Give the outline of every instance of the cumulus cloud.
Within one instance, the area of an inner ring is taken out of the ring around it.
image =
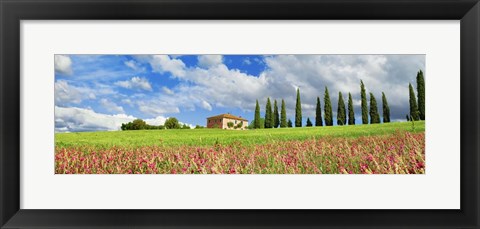
[[[133,107],[134,103],[130,100],[132,99],[122,99],[121,102],[130,106]]]
[[[124,61],[124,63],[125,65],[133,70],[140,72],[144,72],[146,69],[139,64],[139,63],[134,60],[127,60],[129,61]]]
[[[338,92],[342,92],[345,99],[351,92],[355,105],[359,102],[360,92],[360,79],[364,82],[368,92],[373,92],[379,102],[382,91],[386,93],[393,119],[397,118],[402,119],[408,111],[408,82],[415,83],[416,71],[425,69],[425,55],[276,55],[274,56],[265,56],[262,61],[266,63],[266,70],[256,76],[247,74],[235,69],[230,69],[225,65],[218,61],[206,68],[184,68],[181,75],[172,75],[182,82],[175,88],[176,96],[163,95],[154,99],[161,101],[169,101],[166,106],[170,105],[172,109],[178,109],[178,107],[189,110],[193,110],[195,106],[209,110],[212,106],[239,108],[246,111],[253,111],[256,99],[264,105],[267,97],[278,100],[285,99],[287,107],[287,114],[291,117],[294,113],[296,89],[300,87],[304,116],[313,118],[315,113],[316,96],[320,97],[323,105],[324,87],[328,87],[334,111],[334,116],[337,108]],[[358,104],[355,108],[355,114],[360,115],[360,108]],[[208,56],[199,56],[200,59],[215,59]],[[203,102],[207,102],[211,106],[208,106]]]
[[[211,111],[212,110],[212,106],[207,102],[204,100],[203,100],[201,104],[202,107],[206,110]]]
[[[120,106],[115,103],[104,98],[100,100],[99,104],[105,109],[110,112],[115,113],[125,113],[125,112],[122,106]]]
[[[118,81],[114,83],[117,87],[118,86],[129,89],[143,90],[152,91],[152,88],[150,82],[147,80],[149,79],[138,77],[133,77],[129,80],[125,81]]]
[[[55,132],[73,132],[96,131],[109,131],[120,130],[121,124],[130,122],[136,119],[134,116],[122,114],[116,114],[112,115],[97,113],[90,109],[74,107],[63,107],[55,106]],[[145,122],[150,125],[163,125],[167,117],[159,116],[151,119],[144,119]]]
[[[217,108],[237,108],[247,112],[253,112],[255,105],[255,100],[259,100],[263,113],[267,97],[280,103],[285,99],[288,118],[293,118],[295,105],[296,87],[301,89],[302,111],[304,118],[314,119],[316,98],[320,96],[322,107],[325,85],[329,90],[334,116],[336,116],[338,93],[342,91],[345,102],[351,92],[355,107],[356,119],[360,121],[360,79],[364,82],[368,92],[374,92],[381,113],[381,93],[385,91],[390,107],[392,120],[403,120],[409,109],[408,96],[408,83],[415,85],[415,78],[418,70],[425,70],[425,55],[282,55],[264,56],[260,58],[251,58],[252,63],[261,63],[265,65],[265,70],[258,75],[251,75],[236,69],[229,68],[226,64],[222,63],[223,56],[198,56],[198,66],[188,66],[180,60],[166,55],[140,56],[137,61],[150,65],[153,71],[159,73],[169,73],[178,83],[172,87],[160,87],[160,92],[154,92],[151,85],[146,81],[150,87],[142,85],[142,78],[138,77],[125,81],[118,81],[115,85],[126,88],[143,87],[142,91],[122,97],[115,98],[122,103],[136,108],[146,117],[154,119],[185,111],[192,111],[199,109],[211,111]],[[85,99],[95,98],[96,89],[90,98],[89,91],[84,88],[71,86],[65,81],[57,81],[55,87],[55,98],[57,107],[63,104],[76,104]],[[116,103],[109,111],[116,113],[122,112]]]
[[[87,87],[79,87],[70,85],[67,81],[61,80],[57,80],[54,85],[55,103],[56,105],[77,104],[81,103],[83,100],[88,99],[93,99],[97,98],[93,90]]]
[[[185,70],[186,66],[185,65],[181,60],[173,58],[171,58],[167,55],[151,55],[153,56],[142,57],[145,59],[149,62],[154,72],[163,73],[169,72],[175,76],[181,77],[185,75]]]
[[[90,109],[79,108],[75,107],[63,107],[55,106],[55,132],[69,132],[92,131],[100,131],[115,130],[119,130],[122,123],[126,123],[134,120],[135,117],[122,114],[110,115],[97,113]]]
[[[163,86],[162,89],[162,90],[165,94],[172,95],[175,93],[170,89],[167,87]]]
[[[138,109],[143,113],[150,116],[154,117],[162,115],[169,113],[179,113],[180,109],[174,104],[175,100],[162,100],[151,99],[147,100],[141,100],[137,101]]]
[[[338,96],[338,92],[342,92],[345,98],[350,91],[354,100],[360,99],[360,79],[366,84],[367,93],[372,91],[378,102],[381,97],[382,90],[386,94],[390,107],[392,116],[402,118],[408,110],[408,82],[415,83],[416,72],[421,69],[425,69],[425,55],[278,55],[264,58],[269,69],[264,72],[266,79],[276,79],[268,82],[272,82],[269,87],[278,88],[282,86],[275,82],[280,81],[282,85],[296,85],[300,88],[302,96],[302,103],[314,105],[316,96],[323,97],[325,85],[328,87],[334,111],[336,111]],[[294,104],[295,94],[291,93],[287,100],[287,104]],[[272,97],[279,97],[282,90],[274,90],[270,90]],[[307,109],[305,113],[311,117],[314,113],[313,109]],[[360,107],[356,106],[356,114],[360,113]]]
[[[222,64],[223,60],[223,56],[221,55],[199,55],[198,58],[198,66],[205,68],[209,68]]]
[[[61,74],[67,75],[71,75],[73,73],[72,66],[72,62],[69,56],[65,55],[55,55],[54,58],[54,64],[55,72]]]
[[[144,120],[147,124],[156,126],[163,125],[164,125],[165,121],[166,121],[167,117],[161,116],[157,116],[157,117],[150,119],[144,119]]]

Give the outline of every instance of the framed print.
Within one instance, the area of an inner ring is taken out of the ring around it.
[[[1,228],[58,227],[213,227],[230,228],[275,227],[364,228],[426,227],[478,228],[478,119],[479,8],[478,1],[279,1],[94,1],[3,1],[1,5],[1,101],[0,105],[1,207]]]

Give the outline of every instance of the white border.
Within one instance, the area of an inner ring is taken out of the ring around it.
[[[221,208],[244,208],[342,209],[460,209],[460,21],[209,21],[37,21],[22,21],[21,27],[21,209],[110,209],[125,208],[138,209]],[[265,54],[426,54],[426,115],[426,155],[426,175],[54,175],[53,145],[54,129],[54,80],[53,55],[57,53],[82,54],[146,54],[151,53],[186,54]],[[448,123],[445,116],[445,104],[449,106]]]

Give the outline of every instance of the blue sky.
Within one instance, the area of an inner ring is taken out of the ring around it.
[[[295,92],[298,87],[301,92],[304,124],[308,116],[313,122],[316,97],[320,97],[323,105],[324,86],[328,86],[335,116],[337,107],[338,92],[342,91],[345,102],[350,91],[353,95],[357,124],[360,120],[359,83],[363,79],[368,91],[375,94],[381,113],[381,93],[385,91],[389,103],[393,120],[403,120],[408,112],[408,83],[415,85],[416,72],[420,70],[425,71],[425,55],[420,55],[55,55],[55,131],[62,132],[117,130],[121,124],[140,117],[153,125],[161,125],[167,117],[176,117],[183,123],[190,125],[205,125],[207,117],[225,113],[229,113],[244,117],[251,121],[257,98],[263,114],[267,97],[278,100],[285,99],[287,106],[287,116],[294,121]]]

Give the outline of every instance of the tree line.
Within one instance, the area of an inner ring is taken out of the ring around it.
[[[273,101],[273,111],[270,98],[268,96],[265,108],[265,118],[260,118],[260,107],[257,99],[256,103],[254,120],[250,128],[256,129],[263,128],[281,128],[292,127],[292,123],[289,118],[287,122],[286,108],[284,99],[281,100],[281,107],[280,116],[278,111],[277,100]],[[417,74],[417,84],[418,104],[411,84],[409,85],[410,95],[410,116],[407,115],[407,120],[425,120],[425,87],[424,83],[423,72],[420,70]],[[361,79],[360,84],[362,124],[372,124],[381,123],[380,115],[378,111],[376,98],[372,92],[369,93],[370,100],[368,105],[365,85]],[[333,126],[333,112],[328,87],[325,87],[324,96],[323,119],[320,97],[316,98],[315,126]],[[355,114],[353,106],[353,101],[351,93],[348,93],[347,107],[345,104],[342,92],[339,91],[337,111],[337,125],[355,125]],[[300,88],[297,89],[295,112],[295,127],[302,127],[302,109],[301,105]],[[382,105],[383,123],[390,123],[390,110],[386,95],[382,91]],[[314,125],[308,116],[306,123],[307,128]],[[369,104],[370,109],[367,108]]]
[[[131,122],[121,124],[121,130],[125,131],[126,130],[153,130],[174,129],[192,129],[187,125],[185,124],[181,125],[177,118],[173,117],[169,117],[164,123],[164,125],[157,125],[159,126],[151,125],[147,124],[144,120],[140,119],[136,119]],[[196,125],[195,129],[200,129],[205,127],[202,126]]]

